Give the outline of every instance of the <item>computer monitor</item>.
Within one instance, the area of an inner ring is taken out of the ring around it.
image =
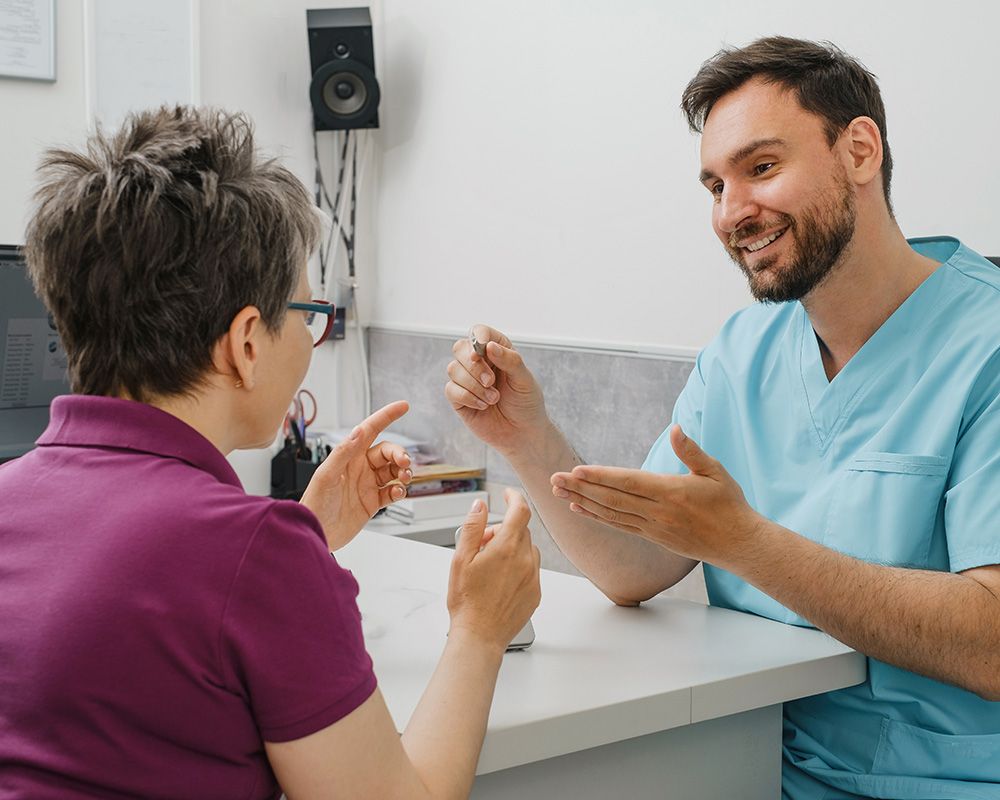
[[[55,396],[70,392],[66,368],[67,358],[54,324],[43,304],[35,294],[20,249],[11,245],[0,245],[0,462],[15,458],[29,451],[48,424],[50,402]]]

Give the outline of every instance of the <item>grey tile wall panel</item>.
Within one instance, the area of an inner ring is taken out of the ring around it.
[[[371,330],[367,333],[373,410],[391,401],[401,399],[409,401],[411,411],[393,427],[413,438],[434,443],[445,462],[481,467],[486,465],[486,446],[468,431],[445,399],[444,388],[447,381],[446,366],[452,358],[450,341],[438,337],[384,332]]]
[[[650,446],[669,423],[671,411],[694,363],[679,359],[520,345],[519,350],[544,390],[548,413],[587,462],[634,467],[640,466]],[[373,409],[394,399],[407,399],[412,409],[397,426],[400,431],[415,438],[434,442],[447,462],[485,466],[492,489],[499,484],[519,486],[519,480],[505,459],[470,434],[444,398],[447,363],[452,359],[451,340],[436,336],[372,330],[368,334]],[[543,567],[578,574],[549,536],[535,514],[531,527],[533,538],[542,553]],[[697,575],[693,575],[694,590],[681,590],[681,595],[702,599]]]

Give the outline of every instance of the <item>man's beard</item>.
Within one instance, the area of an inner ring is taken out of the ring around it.
[[[837,264],[854,235],[856,216],[855,196],[844,179],[837,182],[840,190],[826,207],[817,206],[795,218],[784,213],[766,224],[750,224],[731,235],[727,252],[746,275],[751,293],[756,300],[767,303],[775,303],[802,299],[827,278]],[[788,263],[775,272],[770,271],[780,256],[765,257],[751,268],[745,263],[743,250],[736,246],[737,239],[745,241],[767,231],[788,226],[782,237],[793,234],[795,248]]]

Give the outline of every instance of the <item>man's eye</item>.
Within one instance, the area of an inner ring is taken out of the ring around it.
[[[774,162],[768,162],[756,165],[753,170],[755,175],[761,175],[767,172],[774,166]]]
[[[717,197],[721,196],[723,188],[723,184],[721,182],[713,184],[708,188],[713,196]]]

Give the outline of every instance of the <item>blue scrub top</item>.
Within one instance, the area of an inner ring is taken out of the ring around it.
[[[1000,563],[1000,270],[954,238],[911,239],[913,249],[941,263],[830,382],[826,377],[815,332],[800,302],[753,306],[734,315],[699,357],[672,417],[740,483],[749,503],[763,515],[827,547],[874,563],[951,572]],[[865,684],[785,704],[784,792],[789,798],[890,797],[953,800],[1000,797],[1000,707],[969,692],[869,658]],[[705,576],[710,603],[801,626],[811,624],[739,578],[706,563]],[[687,471],[672,452],[667,429],[653,446],[643,468],[653,472],[681,474]]]

